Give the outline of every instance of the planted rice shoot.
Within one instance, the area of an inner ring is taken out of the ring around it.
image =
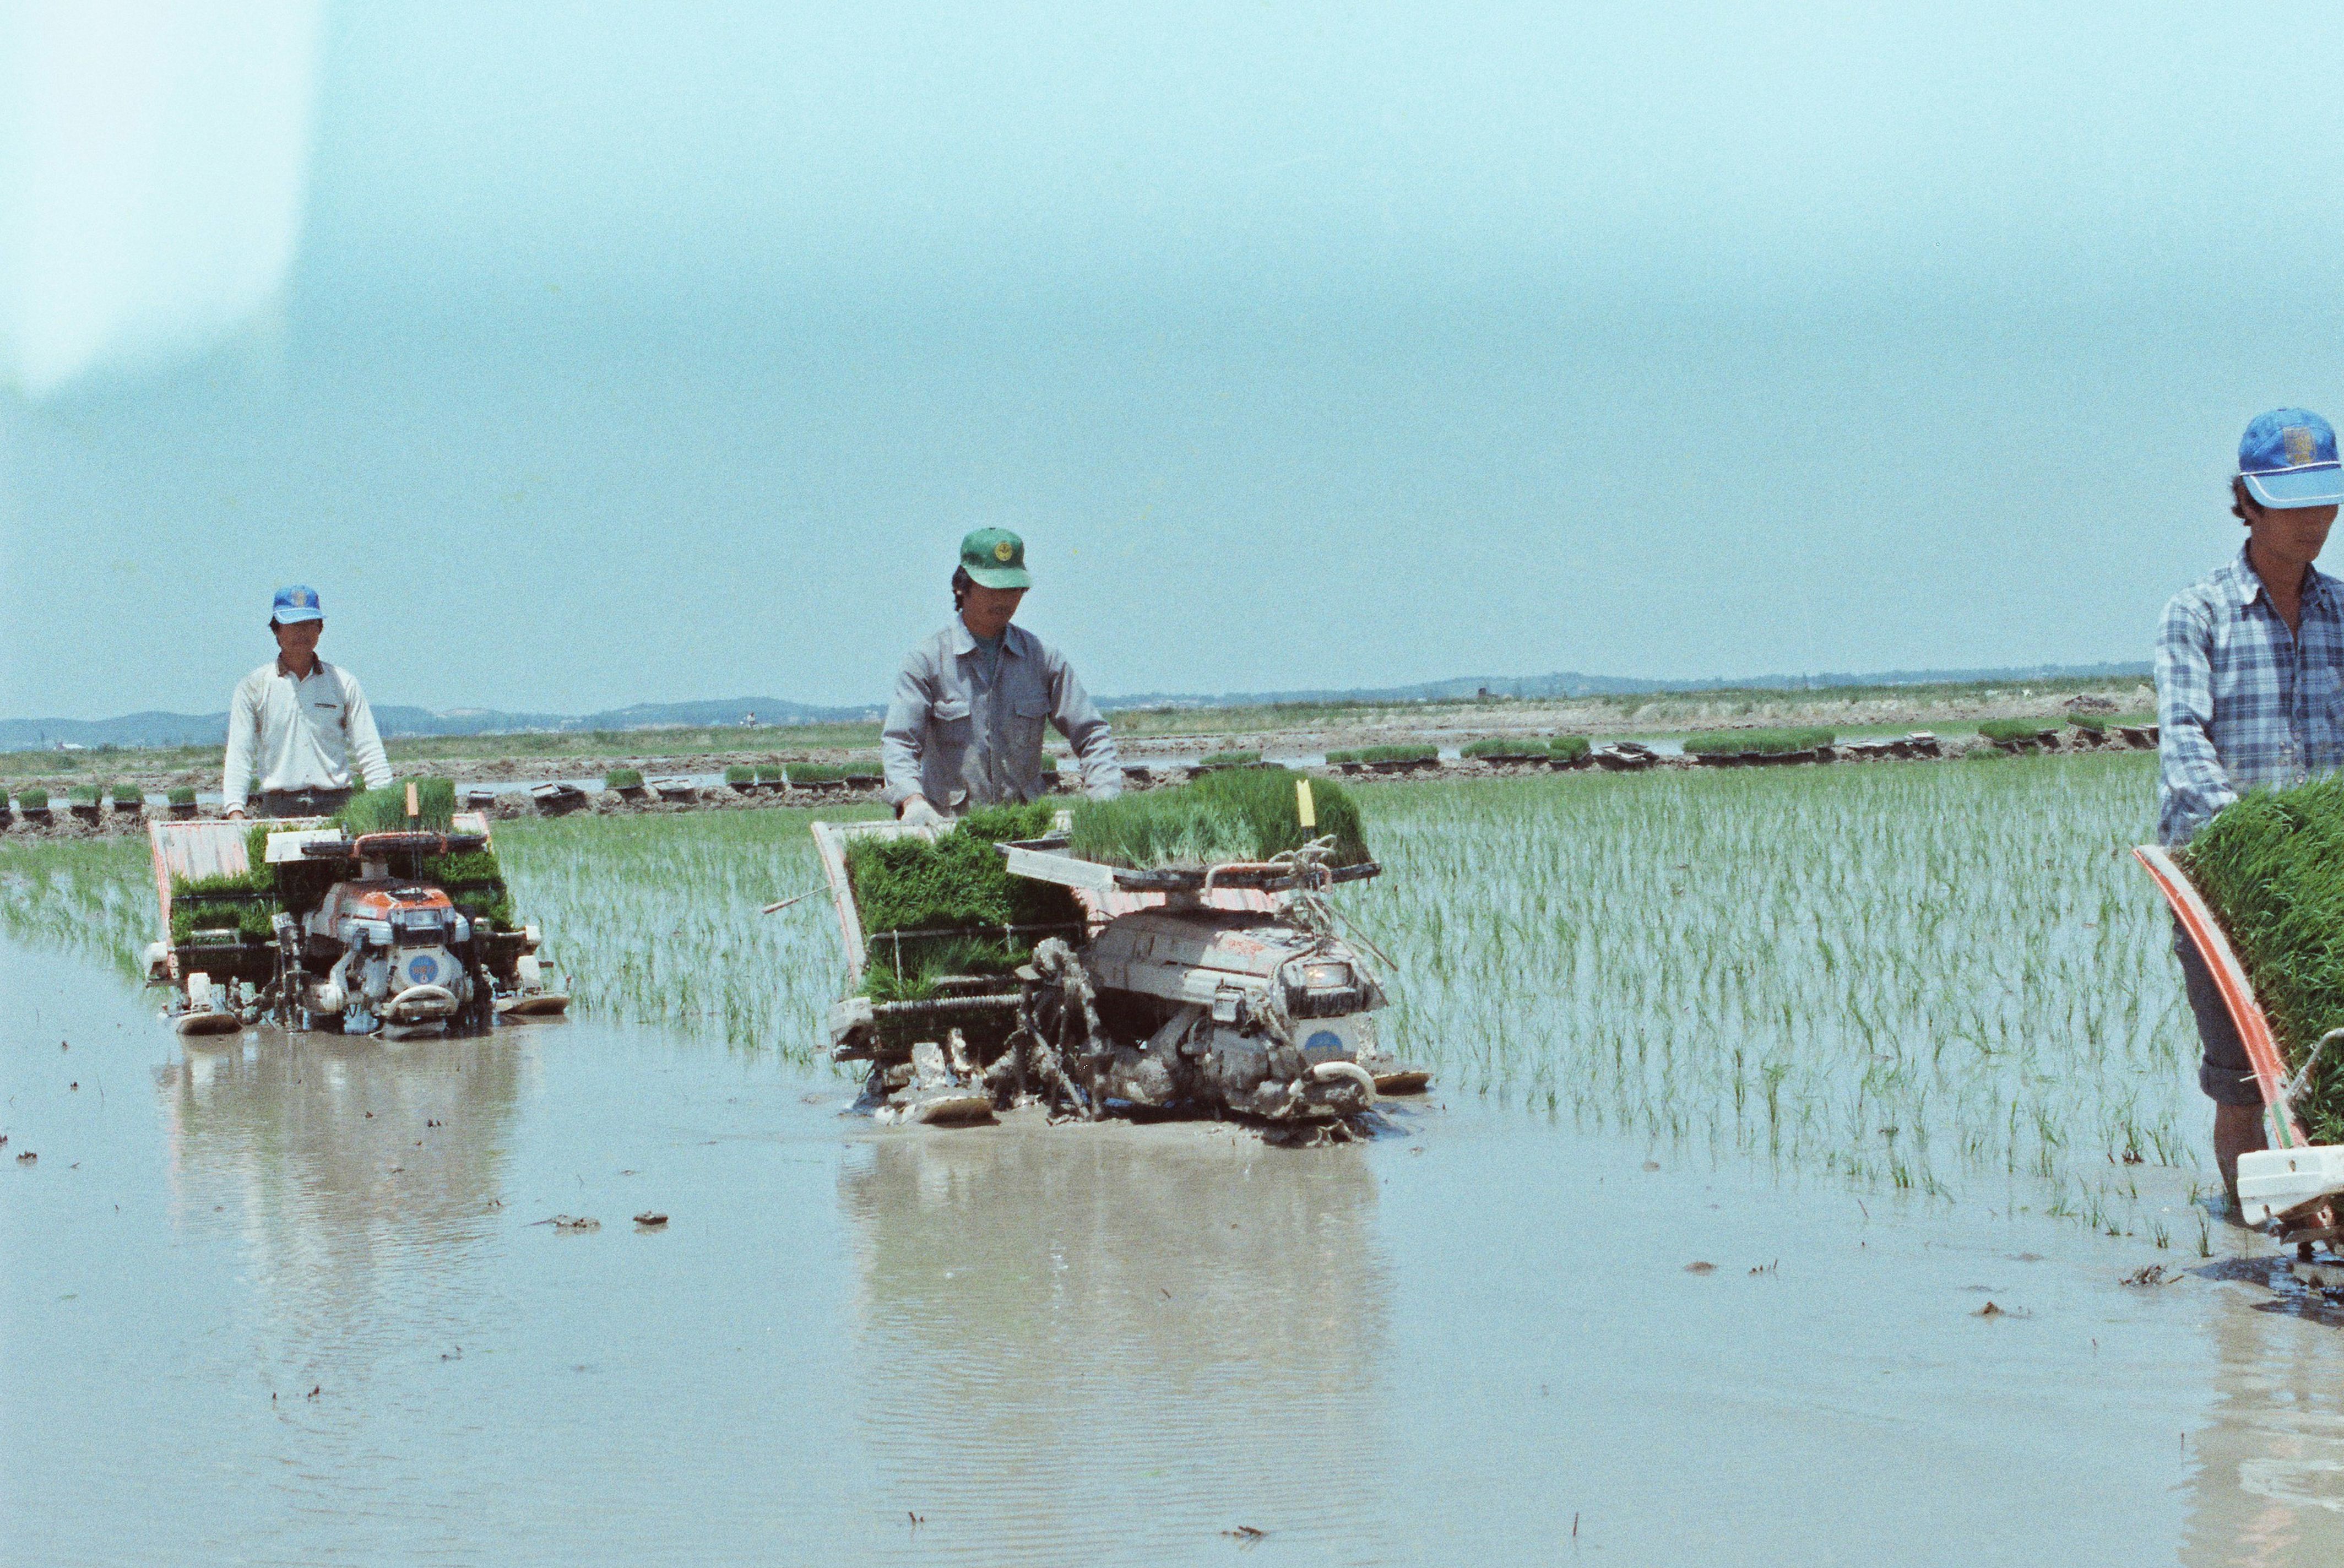
[[[113,835],[96,839],[59,841],[17,838],[0,843],[0,928],[12,940],[84,955],[106,962],[129,985],[142,980],[142,949],[158,934],[156,898],[147,843],[133,835]]]
[[[17,802],[20,807],[28,810],[45,810],[48,808],[50,799],[48,792],[44,788],[35,786],[20,789],[17,793]]]
[[[631,767],[614,767],[607,773],[603,781],[605,789],[613,792],[642,789],[645,781],[641,770]]]
[[[1462,783],[1393,783],[1366,793],[1384,876],[1336,896],[1397,962],[1385,976],[1395,1002],[1379,1024],[1398,1055],[1432,1066],[1445,1090],[1480,1091],[1697,1155],[1826,1172],[1854,1186],[2103,1219],[2137,1233],[2205,1167],[2194,1041],[2160,905],[2123,852],[2150,832],[2156,760],[2146,753],[2096,753],[2007,768],[1689,770],[1635,774],[1551,774]]]
[[[117,811],[136,810],[143,808],[145,802],[144,791],[135,784],[118,783],[111,786],[109,794],[112,804]]]
[[[168,805],[180,808],[192,807],[197,804],[197,791],[193,786],[179,785],[169,788],[166,796]]]
[[[2182,856],[2192,880],[2217,910],[2294,1075],[2322,1035],[2344,1026],[2344,774],[2280,791],[2255,790],[2225,808],[2193,841]],[[2295,1107],[2314,1142],[2344,1142],[2344,1051],[2332,1045],[2323,1053]]]
[[[1302,776],[1284,769],[1248,769],[1208,774],[1177,787],[1079,804],[1072,814],[1071,851],[1079,857],[1132,869],[1196,868],[1233,861],[1263,861],[1329,834],[1335,838],[1332,864],[1344,866],[1369,859],[1356,801],[1339,785],[1325,780],[1309,781],[1317,824],[1307,830],[1300,823],[1296,780]]]
[[[1514,736],[1493,736],[1472,740],[1460,747],[1460,756],[1470,759],[1482,758],[1544,757],[1549,754],[1548,743],[1532,737]]]
[[[1812,752],[1834,744],[1836,737],[1833,731],[1816,728],[1734,730],[1698,733],[1684,740],[1683,750],[1692,755],[1783,755]]]
[[[835,916],[828,896],[809,897],[772,916],[760,913],[765,903],[823,885],[823,873],[807,824],[812,819],[856,820],[885,816],[884,806],[604,815],[580,814],[498,824],[497,845],[518,902],[544,935],[543,955],[560,968],[575,1013],[748,1051],[771,1053],[804,1067],[823,1063],[826,1009],[845,991],[846,968]]]
[[[1572,734],[1554,737],[1547,743],[1547,750],[1550,756],[1560,761],[1573,762],[1588,756],[1592,749],[1591,738],[1584,735]]]
[[[749,764],[731,764],[724,769],[723,783],[733,789],[742,789],[752,785],[755,781],[755,768]]]

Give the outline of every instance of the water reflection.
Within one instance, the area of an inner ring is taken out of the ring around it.
[[[2193,1502],[2180,1560],[2193,1568],[2279,1568],[2336,1563],[2344,1536],[2344,1342],[2319,1301],[2286,1275],[2279,1259],[2262,1257],[2199,1271],[2207,1276],[2241,1281],[2224,1292],[2233,1298],[2208,1316],[2215,1395],[2211,1424],[2192,1438],[2198,1462]],[[2248,1289],[2258,1294],[2276,1287],[2279,1293],[2260,1302],[2242,1300]]]
[[[503,1154],[520,1091],[526,1030],[506,1029],[470,1039],[394,1042],[254,1030],[222,1047],[196,1047],[157,1074],[168,1158],[172,1221],[182,1231],[226,1227],[237,1234],[251,1293],[247,1310],[268,1332],[272,1358],[297,1369],[315,1361],[363,1370],[364,1346],[458,1328],[466,1315],[450,1295],[465,1290],[469,1258],[489,1237],[500,1205]]]
[[[841,1173],[842,1204],[856,1232],[864,1433],[885,1489],[932,1521],[925,1549],[991,1562],[1185,1557],[1239,1524],[1355,1543],[1376,1510],[1376,1478],[1386,1446],[1378,1372],[1386,1351],[1389,1283],[1375,1232],[1378,1182],[1360,1149],[1277,1150],[1224,1129],[1177,1125],[896,1130],[852,1148]]]

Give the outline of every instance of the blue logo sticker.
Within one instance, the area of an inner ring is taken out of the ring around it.
[[[411,983],[419,985],[429,984],[436,980],[440,966],[435,958],[428,955],[415,957],[408,966],[408,975]]]
[[[1306,1058],[1319,1059],[1339,1057],[1343,1054],[1344,1048],[1341,1037],[1330,1030],[1320,1029],[1313,1033],[1307,1038],[1303,1048]]]

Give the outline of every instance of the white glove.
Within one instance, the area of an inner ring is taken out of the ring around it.
[[[914,795],[905,801],[901,811],[899,820],[907,825],[945,826],[947,820],[924,796]]]

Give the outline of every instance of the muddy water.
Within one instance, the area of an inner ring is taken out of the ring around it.
[[[9,1563],[1331,1563],[1531,1562],[2332,1563],[2344,1554],[2344,1328],[2259,1283],[2253,1240],[2216,1229],[2217,1273],[2146,1290],[2117,1283],[2141,1263],[2201,1261],[2050,1221],[1851,1195],[1732,1167],[1711,1169],[1485,1104],[1426,1110],[1369,1146],[1295,1152],[1194,1127],[875,1131],[837,1114],[840,1086],[651,1032],[574,1023],[506,1029],[485,1040],[388,1047],[251,1034],[225,1047],[181,1048],[111,976],[74,961],[0,947],[0,1558]],[[559,1213],[599,1219],[591,1232],[536,1224]]]

